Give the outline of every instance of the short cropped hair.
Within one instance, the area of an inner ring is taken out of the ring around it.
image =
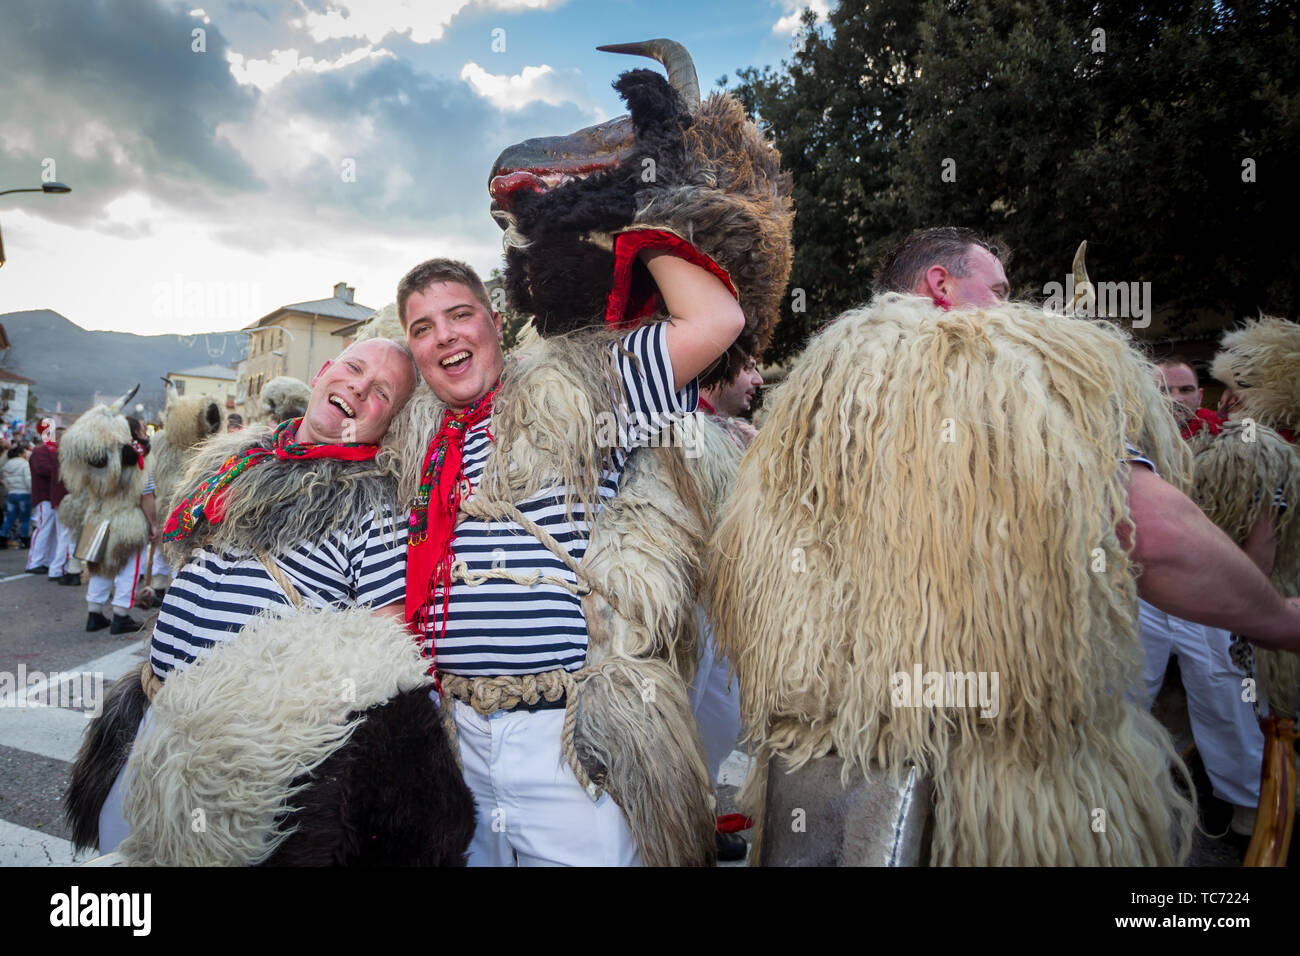
[[[405,306],[411,295],[421,292],[433,283],[452,282],[464,285],[490,314],[493,310],[486,287],[475,271],[468,265],[460,261],[444,258],[435,258],[421,263],[409,271],[399,282],[397,292],[397,306],[402,329],[406,328]]]
[[[1181,354],[1173,354],[1156,360],[1155,363],[1158,367],[1171,367],[1182,365],[1190,369],[1197,377],[1199,382],[1200,376],[1198,370],[1191,360]]]
[[[962,227],[944,226],[914,231],[901,243],[887,252],[880,262],[873,288],[876,293],[894,292],[901,293],[912,293],[926,270],[936,264],[941,265],[956,277],[963,278],[970,274],[969,260],[971,246],[977,246],[987,250],[1007,268],[1011,259],[1011,250],[1006,244],[995,238],[983,236],[973,230]]]

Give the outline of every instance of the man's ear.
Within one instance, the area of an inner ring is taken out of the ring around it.
[[[950,273],[946,268],[938,263],[928,268],[923,275],[921,293],[933,299],[940,296],[948,298],[950,279]]]
[[[311,380],[309,384],[313,388],[317,381],[332,364],[332,360],[326,360],[316,374]]]
[[[491,313],[494,326],[497,332],[499,339],[503,338],[503,330],[500,312],[494,311]]]

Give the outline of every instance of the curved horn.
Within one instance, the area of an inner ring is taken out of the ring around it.
[[[140,384],[138,383],[124,395],[113,403],[110,407],[110,411],[114,413],[121,413],[128,403],[135,395],[140,388]]]
[[[1092,318],[1096,300],[1095,290],[1087,275],[1085,261],[1087,243],[1085,239],[1080,244],[1073,259],[1072,270],[1074,286],[1074,294],[1064,311],[1066,315],[1081,315]]]
[[[700,103],[700,93],[696,71],[690,54],[682,44],[668,39],[660,38],[632,43],[604,45],[597,47],[599,51],[643,56],[654,59],[666,67],[670,84],[681,96],[692,113],[698,110]]]

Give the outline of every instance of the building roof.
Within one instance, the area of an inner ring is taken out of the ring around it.
[[[332,336],[349,337],[353,335],[365,324],[373,317],[373,313],[361,319],[358,319],[348,323],[331,332]]]
[[[30,385],[36,384],[35,380],[26,377],[2,368],[0,368],[0,380],[5,381],[10,381]]]
[[[168,372],[168,376],[177,375],[182,376],[201,377],[233,381],[237,379],[237,373],[232,369],[225,366],[210,365],[183,370]]]
[[[352,321],[368,318],[378,310],[353,301],[354,289],[343,283],[337,283],[334,287],[334,294],[327,298],[284,305],[262,317],[246,328],[256,328],[265,324],[274,324],[274,319],[285,312],[296,312]]]

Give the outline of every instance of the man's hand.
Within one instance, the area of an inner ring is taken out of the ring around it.
[[[405,623],[405,609],[403,601],[398,601],[385,606],[371,609],[372,614],[379,617],[389,617],[394,618],[401,623]]]

